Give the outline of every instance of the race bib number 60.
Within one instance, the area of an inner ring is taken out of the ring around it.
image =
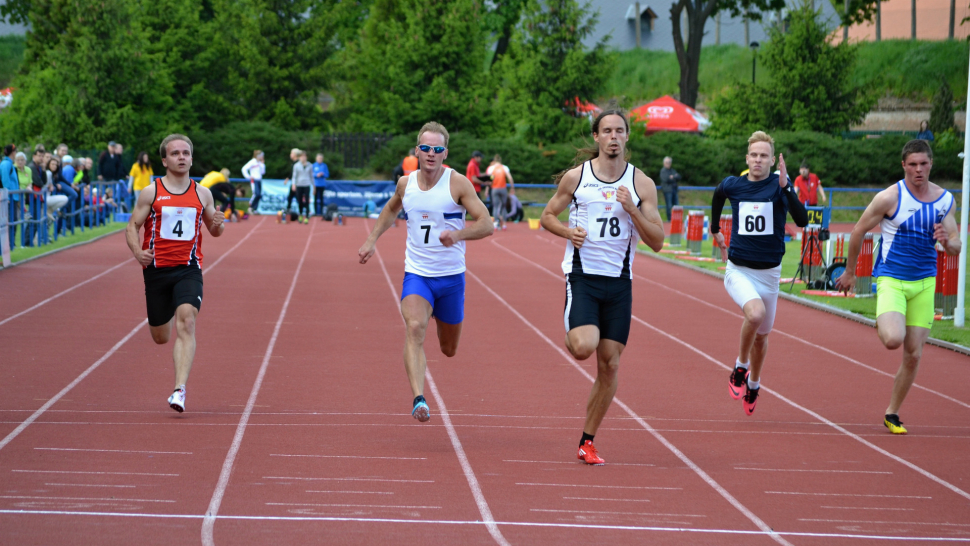
[[[738,227],[738,233],[741,235],[773,235],[773,202],[741,202],[739,205],[739,211],[740,221]]]
[[[193,207],[184,207],[162,206],[162,215],[160,237],[164,239],[186,241],[194,239],[196,234],[196,218],[197,210]]]

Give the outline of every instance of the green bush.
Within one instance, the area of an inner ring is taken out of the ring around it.
[[[266,122],[233,122],[213,132],[198,131],[189,135],[193,140],[195,149],[192,175],[200,176],[210,171],[225,168],[231,169],[231,177],[241,177],[241,168],[252,156],[254,149],[264,150],[266,161],[266,178],[285,178],[290,176],[292,167],[289,155],[291,148],[298,148],[307,151],[310,162],[314,161],[315,154],[321,152],[321,135],[313,131],[286,131]],[[343,177],[343,158],[338,154],[326,154],[325,159],[331,172],[331,178]]]

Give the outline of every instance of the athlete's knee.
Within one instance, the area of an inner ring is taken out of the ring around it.
[[[409,338],[423,340],[427,327],[427,322],[419,318],[405,318],[406,331]]]
[[[894,350],[902,346],[905,340],[905,336],[898,332],[886,330],[880,330],[878,333],[881,341],[887,349]]]
[[[165,344],[169,341],[170,335],[168,330],[158,330],[152,329],[151,334],[152,338],[155,343],[161,345]]]
[[[440,342],[440,347],[441,353],[445,356],[450,358],[455,356],[457,352],[457,343],[453,342]]]
[[[586,340],[578,339],[571,340],[567,335],[567,348],[574,357],[579,360],[586,360],[596,352],[597,346]]]
[[[178,315],[177,320],[177,327],[179,335],[195,335],[196,317],[194,313],[185,312]]]
[[[744,308],[745,320],[751,324],[759,327],[764,321],[766,317],[766,311],[763,305],[751,305]]]

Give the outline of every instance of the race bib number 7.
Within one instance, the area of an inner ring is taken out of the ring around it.
[[[588,239],[592,241],[600,241],[630,238],[629,226],[629,222],[625,214],[621,218],[618,214],[622,211],[622,205],[616,202],[589,203],[587,210],[588,214]]]
[[[439,237],[444,228],[444,218],[442,213],[438,212],[417,212],[413,213],[409,213],[408,227],[410,240],[412,244],[420,246],[442,246]]]
[[[183,207],[163,206],[160,233],[160,237],[164,239],[186,241],[194,239],[196,235],[196,220],[197,210],[193,207]]]
[[[741,202],[739,205],[739,211],[740,221],[738,227],[738,233],[741,235],[773,235],[773,202]]]

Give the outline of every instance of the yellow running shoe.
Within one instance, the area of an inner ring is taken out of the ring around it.
[[[899,419],[898,415],[894,414],[886,414],[884,420],[884,425],[889,429],[891,433],[896,434],[906,434],[907,430],[902,426],[902,423]]]

